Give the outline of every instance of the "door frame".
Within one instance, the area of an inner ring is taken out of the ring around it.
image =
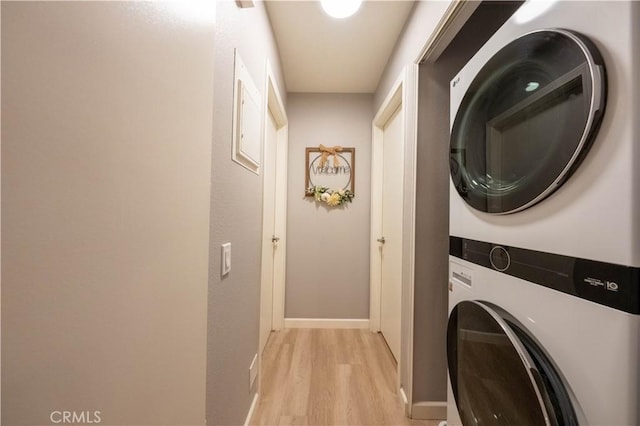
[[[371,173],[371,220],[370,243],[370,316],[369,320],[370,330],[379,333],[381,326],[381,262],[379,254],[379,244],[377,240],[381,235],[382,231],[383,175],[383,150],[384,128],[397,109],[403,105],[404,89],[404,70],[392,87],[374,118],[372,126]],[[403,113],[403,129],[407,120]],[[403,136],[407,133],[405,128]]]
[[[412,151],[408,156],[412,162],[411,175],[405,174],[405,185],[412,188],[405,188],[405,194],[410,194],[410,199],[405,199],[405,208],[411,208],[411,225],[410,248],[408,253],[407,270],[409,283],[407,287],[411,310],[407,328],[407,347],[408,353],[405,360],[407,372],[406,383],[401,384],[400,390],[405,406],[405,414],[409,417],[415,419],[428,419],[441,418],[443,412],[446,412],[446,405],[443,407],[437,403],[429,402],[413,402],[413,394],[414,316],[415,256],[415,230],[416,218],[415,214],[416,202],[418,122],[417,116],[419,96],[418,92],[419,78],[419,66],[424,63],[435,63],[474,12],[479,6],[482,1],[452,0],[437,24],[424,43],[412,63],[414,75],[411,80],[412,86],[409,90],[413,109],[412,121],[412,137],[406,150]]]
[[[285,275],[286,267],[286,226],[287,204],[287,174],[288,152],[288,121],[285,108],[280,95],[280,91],[274,74],[268,59],[265,66],[265,87],[263,139],[263,148],[266,141],[266,132],[270,112],[274,119],[277,127],[276,139],[276,164],[275,187],[276,191],[274,203],[275,235],[279,237],[278,250],[274,256],[273,277],[272,330],[279,330],[283,328],[284,320]],[[263,241],[272,237],[268,229],[264,226],[265,214],[264,204],[265,180],[263,175],[263,220],[262,235]],[[261,272],[264,267],[263,263],[266,259],[265,254],[261,252]]]
[[[471,2],[464,0],[452,0],[435,27],[421,46],[414,59],[403,68],[378,111],[373,121],[372,144],[372,188],[370,258],[370,330],[376,332],[380,330],[380,262],[377,257],[378,245],[376,240],[381,233],[381,203],[382,127],[394,111],[393,102],[400,100],[405,107],[405,163],[403,189],[404,194],[402,268],[402,321],[400,357],[398,364],[397,389],[407,417],[428,419],[435,417],[423,415],[426,410],[413,402],[414,308],[415,262],[416,191],[418,106],[418,93],[419,65],[425,62],[435,62],[475,10],[481,2]],[[404,370],[405,383],[401,382]]]
[[[382,207],[383,195],[382,191],[383,173],[383,144],[384,128],[399,107],[403,107],[403,142],[404,148],[403,205],[402,227],[403,231],[402,249],[401,302],[401,341],[397,372],[397,389],[402,395],[401,384],[401,368],[411,368],[413,348],[413,282],[415,234],[415,188],[417,124],[417,64],[409,64],[403,68],[377,112],[372,122],[371,199],[370,266],[370,331],[379,332],[381,323],[381,265],[378,239],[382,231]]]

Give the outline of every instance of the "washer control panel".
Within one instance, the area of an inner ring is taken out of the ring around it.
[[[472,287],[473,283],[474,276],[473,269],[455,262],[449,261],[449,271],[450,275],[449,280],[451,284],[460,284],[468,287]]]

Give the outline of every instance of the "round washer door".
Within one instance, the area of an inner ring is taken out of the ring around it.
[[[459,414],[464,425],[577,425],[576,415],[564,382],[547,355],[531,336],[504,311],[485,302],[463,301],[454,307],[450,315],[447,333],[447,350],[450,380]]]
[[[602,58],[595,46],[586,37],[566,30],[551,29],[529,33],[506,45],[485,64],[469,86],[458,109],[452,128],[450,144],[450,166],[453,183],[459,195],[472,207],[481,211],[496,214],[512,213],[528,208],[552,193],[570,176],[586,153],[600,125],[606,100],[606,78]]]

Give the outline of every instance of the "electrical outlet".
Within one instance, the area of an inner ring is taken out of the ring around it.
[[[228,274],[231,269],[231,243],[222,244],[222,250],[221,269],[221,273],[223,276]]]

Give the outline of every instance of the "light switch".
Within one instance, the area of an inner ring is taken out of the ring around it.
[[[223,276],[228,274],[231,269],[231,243],[222,244],[222,250],[221,269],[221,273]]]

